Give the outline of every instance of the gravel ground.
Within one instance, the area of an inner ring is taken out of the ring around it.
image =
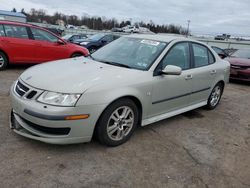
[[[24,67],[13,67],[5,71],[0,72],[0,188],[19,187],[108,187],[151,187],[190,188],[243,188],[250,187],[250,84],[231,83],[226,88],[220,105],[214,111],[208,111],[202,108],[138,129],[130,140],[122,146],[110,148],[101,145],[95,141],[86,144],[68,145],[64,146],[50,145],[24,138],[12,132],[9,128],[8,118],[10,111],[9,89],[14,80],[23,72]]]

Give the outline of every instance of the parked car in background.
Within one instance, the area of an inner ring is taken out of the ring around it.
[[[235,80],[246,81],[250,82],[250,49],[240,49],[231,54],[231,56],[226,59],[231,64],[230,75],[230,79]]]
[[[76,43],[74,42],[80,39],[86,39],[87,38],[87,34],[69,34],[65,35],[61,38],[69,42],[74,43]]]
[[[117,27],[113,28],[110,30],[113,32],[123,32],[123,29],[121,28],[115,28]]]
[[[227,52],[222,49],[218,47],[214,46],[212,46],[212,49],[223,59],[229,56],[230,55],[227,53],[225,53]]]
[[[78,29],[78,27],[73,25],[68,24],[67,26],[66,24],[66,28],[69,29]]]
[[[139,33],[139,31],[140,31],[138,26],[127,26],[123,28],[123,32],[128,33]]]
[[[11,127],[16,133],[28,138],[48,143],[59,144],[70,144],[90,141],[94,132],[100,143],[110,146],[116,146],[125,142],[131,137],[137,126],[143,126],[183,113],[204,106],[211,110],[219,104],[225,85],[228,81],[230,68],[228,62],[223,60],[209,47],[202,43],[182,37],[159,35],[132,35],[122,37],[100,49],[87,58],[82,57],[72,60],[63,60],[33,67],[25,71],[11,87],[10,94],[12,103],[11,122]]]
[[[98,34],[93,35],[88,38],[80,43],[80,45],[88,49],[90,53],[92,53],[96,51],[98,49],[115,40],[119,38],[120,37],[119,35],[109,34],[102,33],[98,33]]]
[[[14,64],[28,64],[41,63],[54,60],[62,59],[79,56],[87,56],[89,53],[87,49],[67,42],[46,29],[33,25],[22,23],[11,22],[5,21],[0,21],[0,70],[4,70],[9,63]]]

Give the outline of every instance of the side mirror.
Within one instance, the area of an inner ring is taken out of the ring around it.
[[[66,43],[60,39],[58,39],[57,44],[60,45],[64,45]]]
[[[167,65],[161,72],[162,74],[169,75],[181,75],[182,71],[182,68],[177,66],[171,65]]]

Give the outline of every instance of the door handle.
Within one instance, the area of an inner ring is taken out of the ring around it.
[[[213,70],[209,73],[212,75],[217,73],[217,71],[215,70]]]
[[[187,75],[185,78],[185,80],[189,80],[193,78],[192,75]]]

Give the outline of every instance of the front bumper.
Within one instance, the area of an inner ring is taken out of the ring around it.
[[[10,126],[16,133],[25,137],[44,142],[54,144],[72,144],[76,143],[89,142],[92,137],[96,122],[106,105],[87,105],[72,107],[60,107],[56,106],[46,105],[36,102],[36,100],[29,100],[21,97],[17,95],[14,91],[14,85],[13,85],[10,92],[11,100],[12,107],[13,109],[10,116]],[[80,114],[87,114],[91,115],[86,119],[74,120],[62,120],[57,118],[67,115],[77,115]],[[45,115],[40,117],[36,114]],[[33,112],[34,116],[29,112]]]

